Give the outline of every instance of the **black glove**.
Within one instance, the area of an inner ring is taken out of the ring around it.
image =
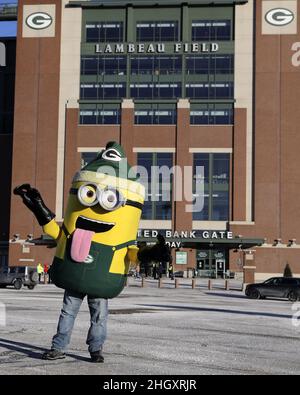
[[[152,247],[143,247],[139,250],[138,254],[138,258],[140,262],[168,262],[172,259],[170,247],[166,244],[165,238],[161,235],[159,234],[157,238],[158,239],[158,243]]]
[[[14,189],[14,194],[22,197],[23,202],[35,216],[40,226],[43,226],[51,222],[51,220],[55,218],[55,214],[48,209],[45,204],[38,190],[31,187],[30,184],[24,184],[19,186]]]

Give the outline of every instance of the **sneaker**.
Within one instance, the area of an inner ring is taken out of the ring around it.
[[[42,357],[42,359],[47,360],[55,360],[62,359],[66,358],[66,357],[65,353],[58,350],[52,349],[51,350],[44,353]]]
[[[91,357],[91,362],[96,363],[102,363],[104,362],[104,358],[101,352],[102,351],[98,351],[96,352],[90,353]]]

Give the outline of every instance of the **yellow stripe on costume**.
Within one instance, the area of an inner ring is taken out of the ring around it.
[[[127,257],[130,262],[136,265],[139,263],[138,256],[139,248],[136,246],[130,246],[128,249]]]
[[[60,228],[58,224],[56,222],[54,218],[52,221],[47,224],[43,227],[43,231],[49,236],[56,240],[59,238],[60,232]]]

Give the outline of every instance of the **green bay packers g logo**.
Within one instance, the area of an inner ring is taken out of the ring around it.
[[[285,26],[289,24],[293,21],[295,17],[293,12],[291,10],[283,8],[276,8],[276,9],[269,10],[265,16],[265,20],[270,24],[274,26]]]
[[[52,23],[53,21],[52,17],[48,14],[43,12],[37,12],[30,15],[26,18],[26,25],[31,28],[36,30],[40,30],[48,28]]]

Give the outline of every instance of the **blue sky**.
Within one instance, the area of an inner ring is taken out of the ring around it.
[[[0,37],[15,37],[16,35],[17,29],[17,25],[16,21],[0,21]],[[17,3],[17,1],[13,0],[0,0],[0,8],[2,4],[15,3]]]

